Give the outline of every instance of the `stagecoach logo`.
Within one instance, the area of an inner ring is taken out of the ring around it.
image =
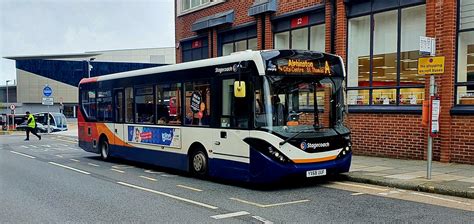
[[[220,68],[215,68],[215,73],[223,74],[221,73],[225,72],[237,72],[238,68],[238,66],[239,65],[235,64],[232,66]]]
[[[301,142],[300,147],[303,150],[310,149],[314,149],[328,147],[330,146],[329,142],[321,143],[311,143]]]

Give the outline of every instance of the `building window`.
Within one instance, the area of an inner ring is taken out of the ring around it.
[[[313,50],[318,51],[325,52],[325,24],[321,24],[319,25],[311,26],[302,28],[294,29],[289,31],[274,33],[275,49],[288,49],[309,50]]]
[[[223,56],[229,55],[234,52],[243,51],[249,49],[253,50],[257,50],[257,36],[256,27],[252,26],[251,28],[242,29],[229,31],[221,34],[219,34],[219,39],[221,48],[219,54]]]
[[[418,66],[417,62],[419,55],[418,50],[419,36],[425,36],[426,18],[425,4],[413,7],[398,9],[349,19],[348,30],[348,103],[354,105],[421,105],[424,98],[424,75],[418,75]]]
[[[187,82],[185,85],[185,91],[186,97],[185,108],[186,114],[185,121],[185,125],[200,126],[209,126],[211,118],[210,99],[210,81],[198,81],[196,82]]]
[[[192,9],[206,4],[210,2],[210,0],[181,0],[182,11],[184,11]]]
[[[205,38],[194,39],[196,40],[185,41],[181,43],[182,49],[182,62],[185,62],[199,60],[208,58],[208,41],[207,37],[203,37]]]
[[[456,103],[459,105],[474,105],[474,20],[471,19],[474,18],[474,0],[460,0],[460,14],[458,40],[457,77],[455,85],[456,85],[456,97],[457,95]]]
[[[304,15],[289,17],[278,18],[273,21],[274,43],[274,49],[287,49],[310,50],[325,52],[325,16],[324,11],[317,10]]]
[[[154,106],[153,87],[151,86],[146,86],[148,87],[144,87],[136,88],[135,105],[135,119],[136,123],[152,124],[154,121]]]
[[[157,124],[176,125],[181,125],[181,83],[175,83],[173,84],[162,84],[156,85],[156,104]]]

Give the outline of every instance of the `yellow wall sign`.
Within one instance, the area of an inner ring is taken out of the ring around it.
[[[418,61],[418,74],[440,74],[444,73],[444,65],[445,59],[444,55],[439,57],[433,57],[419,58]]]

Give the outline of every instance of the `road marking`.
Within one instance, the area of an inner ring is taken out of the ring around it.
[[[175,177],[176,175],[163,174],[159,176],[168,177]]]
[[[52,146],[49,145],[40,145],[44,147],[48,147],[48,148]]]
[[[175,186],[179,187],[195,191],[202,192],[203,190],[187,186],[183,185],[177,185]]]
[[[116,165],[112,166],[112,168],[119,169],[135,168],[133,167],[135,166],[124,165]]]
[[[23,145],[19,146],[23,148],[28,148],[28,146]]]
[[[332,182],[336,184],[349,186],[356,187],[364,188],[373,190],[386,191],[387,189],[372,187],[362,185],[352,184],[340,182]]]
[[[38,147],[34,145],[30,145],[30,147],[34,148],[38,148]]]
[[[26,154],[25,154],[14,151],[10,151],[10,152],[23,156],[34,159],[37,158]]]
[[[265,224],[272,224],[274,223],[270,221],[263,218],[259,216],[252,216],[252,217]]]
[[[162,192],[150,189],[145,188],[138,186],[122,182],[117,182],[118,184],[141,190],[157,194],[171,198],[182,201],[197,205],[211,209],[218,209],[218,207],[195,201],[177,196]]]
[[[468,188],[474,189],[474,186],[472,186]]]
[[[113,168],[111,169],[110,170],[121,173],[125,173],[125,171],[114,169]]]
[[[81,162],[79,160],[75,159],[69,159],[72,161],[77,162]]]
[[[84,171],[74,168],[60,164],[52,162],[47,162],[53,165],[59,166],[64,168],[68,169],[81,173],[88,175],[90,175],[90,173],[85,171]]]
[[[248,204],[263,208],[279,206],[283,205],[294,204],[299,203],[308,202],[311,201],[306,199],[304,200],[300,200],[296,201],[286,202],[271,204],[263,205],[265,204],[260,204],[255,202],[247,201],[242,199],[234,198],[229,198],[229,199],[237,201]]]
[[[350,195],[355,196],[359,195],[363,195],[366,193],[358,192],[357,193],[353,193]]]
[[[223,214],[211,216],[211,218],[217,219],[221,219],[235,217],[245,215],[247,215],[251,213],[244,211],[239,211],[241,212],[237,212],[231,213]]]
[[[443,198],[435,196],[424,194],[419,193],[415,192],[412,192],[412,194],[422,196],[436,199],[440,200],[444,200],[445,201],[457,203],[467,205],[471,205],[470,203],[466,203],[454,200]]]
[[[159,172],[150,170],[146,170],[143,172],[154,174],[160,174],[164,172]]]
[[[139,176],[139,177],[152,181],[157,181],[157,179],[149,177],[143,176]]]
[[[61,158],[63,158],[63,156],[61,155],[54,155]]]
[[[95,167],[99,167],[99,165],[91,163],[88,163],[88,165],[95,166]]]
[[[62,139],[58,139],[60,138],[56,139],[56,140],[70,143],[77,143],[74,141],[70,141]]]

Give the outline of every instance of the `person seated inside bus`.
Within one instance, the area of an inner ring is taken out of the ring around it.
[[[164,118],[165,121],[168,121],[169,119],[169,110],[167,105],[159,104],[158,106],[157,104],[156,110],[157,108],[156,114],[158,119]]]
[[[163,117],[161,117],[157,122],[157,124],[162,125],[168,124],[167,118]]]
[[[275,95],[272,98],[272,102],[273,122],[275,126],[280,126],[285,125],[285,121],[284,112],[285,108],[283,104],[279,102],[281,101],[280,100],[279,96]]]
[[[193,123],[193,113],[189,112],[188,112],[185,118],[185,124],[190,125]]]

